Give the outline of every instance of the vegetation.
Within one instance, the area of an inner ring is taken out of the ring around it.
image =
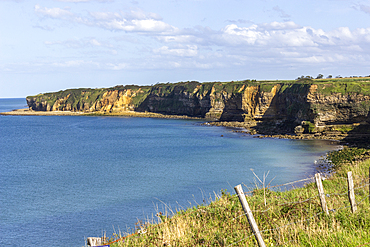
[[[332,78],[328,79],[314,80],[314,83],[318,85],[318,92],[323,94],[326,95],[334,93],[349,94],[353,94],[353,93],[366,95],[370,95],[370,83],[369,85],[370,78],[341,78],[333,79]]]
[[[370,160],[358,162],[370,154],[369,150],[351,148],[333,152],[329,154],[335,169],[332,176],[323,182],[330,214],[326,215],[322,211],[318,196],[316,185],[312,182],[300,188],[296,188],[286,191],[273,190],[267,186],[256,176],[261,183],[256,183],[256,187],[250,190],[251,196],[246,197],[267,246],[359,246],[370,242],[370,217],[368,184]],[[187,209],[174,212],[170,208],[166,214],[158,213],[158,223],[152,222],[138,222],[134,234],[111,246],[258,246],[237,197],[223,190],[220,195],[208,205],[199,205]],[[346,175],[349,170],[354,173],[355,192],[358,209],[356,213],[352,213],[348,202]],[[121,232],[112,239],[121,237]]]
[[[316,129],[315,124],[308,121],[305,121],[303,125],[303,126],[305,130],[305,132],[306,132],[311,134],[316,132]]]
[[[328,153],[328,157],[332,162],[334,170],[338,170],[345,164],[350,164],[358,162],[360,162],[367,159],[370,155],[370,151],[369,149],[361,148],[346,148],[346,149],[330,152]]]
[[[28,96],[27,99],[36,98],[35,102],[39,103],[43,102],[51,107],[55,104],[56,101],[61,99],[65,100],[63,104],[70,104],[72,107],[72,109],[77,109],[77,106],[82,103],[87,103],[92,104],[98,100],[108,89],[101,89],[81,88],[76,89],[69,89],[53,93],[47,93],[34,96]]]
[[[342,133],[347,133],[352,131],[356,128],[352,125],[339,125],[332,127],[332,130],[336,131],[340,131]]]
[[[225,82],[210,82],[200,83],[196,81],[181,82],[175,83],[159,83],[153,86],[121,85],[110,88],[93,89],[89,88],[69,89],[53,93],[47,93],[26,97],[33,100],[37,104],[47,106],[51,109],[55,103],[59,100],[61,110],[66,108],[67,104],[72,111],[77,111],[81,110],[83,106],[91,107],[93,104],[102,100],[105,93],[113,91],[124,91],[131,90],[136,92],[132,98],[132,103],[135,108],[139,107],[142,102],[144,102],[148,95],[152,94],[164,97],[169,97],[176,98],[176,95],[185,94],[191,96],[210,96],[211,92],[217,95],[214,99],[221,98],[224,93],[236,95],[241,95],[248,86],[254,86],[258,87],[260,92],[270,92],[276,85],[278,90],[277,94],[298,94],[303,96],[308,93],[311,85],[317,85],[317,92],[321,94],[327,95],[340,93],[344,95],[363,94],[361,95],[370,96],[370,78],[366,77],[336,78],[330,78],[324,79],[320,73],[315,80],[312,76],[302,76],[297,78],[297,80],[283,80],[263,81],[249,80]],[[370,109],[370,104],[366,100],[357,106],[360,110],[367,111]]]

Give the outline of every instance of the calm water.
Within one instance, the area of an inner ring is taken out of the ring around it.
[[[104,230],[110,237],[114,229],[124,231],[135,226],[138,219],[149,217],[158,210],[163,212],[163,201],[174,209],[199,204],[210,195],[223,189],[233,192],[233,186],[242,183],[249,184],[253,182],[252,168],[258,176],[262,177],[264,172],[270,171],[267,181],[274,178],[273,185],[304,178],[314,173],[313,162],[327,151],[335,148],[326,141],[301,141],[266,139],[258,139],[236,133],[227,128],[201,126],[198,121],[184,120],[112,117],[62,116],[0,116],[0,246],[84,246],[84,237],[101,236]],[[26,107],[25,99],[0,99],[0,112]]]

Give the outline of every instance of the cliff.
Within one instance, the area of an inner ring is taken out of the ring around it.
[[[91,89],[89,88],[73,89],[51,93],[40,94],[35,96],[29,96],[26,98],[29,108],[35,111],[64,111],[97,112],[111,112],[134,111],[139,104],[144,100],[150,87],[146,86],[141,87],[133,85],[126,86],[117,86],[112,88],[102,89]]]
[[[249,121],[272,122],[288,126],[287,131],[295,129],[296,133],[305,132],[318,132],[326,130],[328,126],[348,124],[370,123],[369,111],[370,107],[370,78],[349,78],[347,79],[330,79],[312,80],[306,79],[295,81],[262,81],[212,82],[208,83],[190,82],[183,82],[172,84],[157,84],[153,86],[138,86],[132,85],[101,89],[71,89],[54,93],[49,93],[26,97],[29,108],[36,111],[77,111],[89,113],[115,113],[131,111],[160,113],[170,115],[186,115],[192,117],[212,118],[222,121]]]

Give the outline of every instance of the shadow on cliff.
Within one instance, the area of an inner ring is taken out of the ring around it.
[[[224,101],[224,108],[219,120],[220,121],[226,121],[243,122],[244,120],[244,115],[245,113],[242,108],[242,95],[240,94],[235,94],[227,100]]]
[[[256,115],[255,119],[259,121],[254,128],[258,133],[268,135],[276,135],[295,134],[294,131],[295,127],[300,124],[304,120],[312,121],[313,116],[310,103],[307,102],[307,95],[310,88],[310,84],[293,84],[286,88],[278,90],[272,98],[268,107],[261,116]]]
[[[162,96],[154,94],[150,94],[146,97],[144,101],[140,103],[138,107],[135,110],[139,112],[152,112],[159,113],[167,115],[175,115],[194,117],[199,117],[204,118],[209,110],[211,108],[209,104],[205,104],[195,96],[189,97],[181,93],[181,92],[176,94],[175,90],[168,95]]]
[[[354,127],[353,129],[348,132],[347,131],[347,135],[341,142],[346,145],[350,146],[354,146],[364,148],[370,148],[370,111],[369,111],[367,116],[359,125]]]
[[[255,106],[244,106],[245,108],[249,108],[248,110],[244,109],[243,110],[243,98],[242,94],[234,94],[228,99],[224,101],[224,108],[219,121],[233,121],[242,122],[249,118],[253,118],[259,121],[258,125],[265,126],[265,125],[270,126],[277,122],[280,122],[284,119],[286,119],[287,111],[284,106],[287,105],[283,102],[287,97],[279,97],[284,94],[279,94],[279,92],[272,96],[272,92],[263,92],[259,91],[257,95],[248,101],[253,102]],[[248,113],[244,111],[251,111]],[[260,114],[261,111],[264,114]]]

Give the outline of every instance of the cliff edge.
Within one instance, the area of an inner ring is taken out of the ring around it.
[[[66,111],[92,113],[149,112],[170,115],[181,115],[226,121],[249,122],[253,121],[260,124],[259,132],[281,133],[282,132],[300,134],[308,133],[315,134],[331,131],[336,132],[349,132],[361,126],[367,126],[370,122],[370,78],[343,78],[339,79],[306,79],[287,81],[260,81],[250,80],[231,82],[218,82],[200,83],[195,81],[163,84],[157,84],[153,86],[144,86],[130,85],[99,89],[70,89],[53,93],[47,93],[27,97],[27,102],[30,109],[36,111]]]

